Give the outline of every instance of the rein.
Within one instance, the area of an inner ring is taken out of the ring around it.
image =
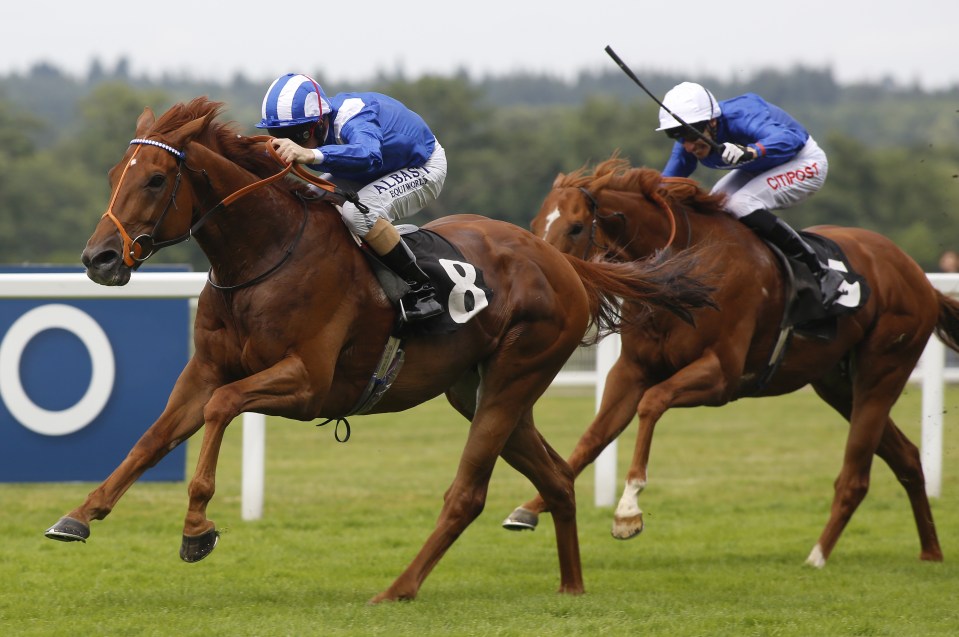
[[[608,253],[609,247],[600,245],[596,242],[597,222],[597,218],[599,214],[599,203],[589,190],[584,187],[580,187],[579,189],[588,201],[591,213],[593,217],[588,238],[588,242],[584,250],[582,260],[588,260],[590,249],[595,247],[601,251]]]
[[[598,220],[604,218],[600,213],[600,207],[597,199],[586,187],[580,187],[579,189],[588,201],[593,218],[590,228],[589,242],[584,250],[583,260],[587,259],[591,248],[595,247],[608,253],[610,248],[599,245],[595,239],[597,231]],[[670,223],[670,233],[666,244],[661,250],[667,250],[672,244],[676,236],[677,226],[675,215],[671,207],[664,197],[657,193],[652,193],[651,198],[666,214]],[[622,212],[614,212],[611,216],[625,217]],[[688,219],[687,220],[687,228],[689,228]]]
[[[223,285],[216,283],[213,279],[213,271],[211,267],[208,273],[207,280],[211,287],[221,291],[232,291],[244,288],[253,285],[262,281],[271,275],[287,262],[293,253],[304,233],[308,219],[307,201],[298,195],[303,205],[303,218],[296,235],[284,254],[279,261],[266,271],[243,283],[232,285]]]
[[[154,237],[172,205],[176,209],[176,198],[181,181],[183,167],[194,170],[186,164],[186,153],[158,140],[137,138],[130,141],[130,145],[138,146],[123,170],[107,209],[101,218],[107,217],[115,224],[123,243],[123,262],[129,267],[134,267],[150,258],[160,249],[189,240],[207,221],[212,214],[250,193],[284,177],[292,171],[299,178],[328,193],[339,196],[352,203],[363,212],[368,212],[368,208],[360,202],[355,192],[342,190],[330,182],[315,176],[297,164],[283,162],[270,142],[271,136],[258,136],[249,138],[258,142],[262,141],[271,157],[284,167],[277,173],[239,189],[199,216],[186,233],[168,240],[156,241]],[[128,169],[135,164],[138,152],[145,145],[161,148],[177,158],[177,172],[170,198],[153,228],[152,233],[144,233],[132,239],[112,210]],[[219,285],[212,280],[212,267],[208,279],[212,287],[226,291],[240,289],[262,281],[281,267],[289,258],[304,232],[308,216],[306,200],[300,197],[304,207],[304,217],[296,236],[280,261],[265,272],[244,283],[230,286]],[[205,170],[195,171],[206,175]]]

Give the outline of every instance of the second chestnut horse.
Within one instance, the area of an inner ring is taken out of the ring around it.
[[[745,226],[722,210],[723,199],[702,190],[690,180],[664,180],[657,170],[631,167],[625,159],[614,157],[590,169],[559,175],[531,226],[535,234],[567,253],[585,256],[599,251],[618,254],[624,260],[641,259],[665,247],[713,246],[699,264],[698,275],[715,284],[717,308],[695,312],[695,327],[663,312],[622,330],[622,353],[609,373],[599,411],[567,460],[577,476],[638,414],[639,430],[621,498],[615,511],[612,534],[619,539],[631,538],[643,530],[643,514],[637,498],[647,484],[647,469],[654,429],[666,410],[676,407],[719,406],[744,397],[781,395],[809,385],[850,424],[829,518],[806,562],[822,568],[848,522],[868,491],[873,454],[885,460],[907,493],[918,530],[922,560],[942,560],[918,451],[889,416],[930,336],[935,332],[951,349],[959,350],[959,303],[933,288],[919,265],[885,237],[864,229],[821,226],[809,229],[838,243],[856,272],[864,277],[872,293],[863,305],[851,313],[838,318],[835,337],[828,341],[795,333],[777,369],[767,378],[786,306],[782,269],[774,253]],[[547,505],[540,496],[517,508],[503,524],[513,530],[533,528]]]

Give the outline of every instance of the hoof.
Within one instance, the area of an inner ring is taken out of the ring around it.
[[[55,524],[45,531],[45,537],[54,540],[66,542],[79,541],[85,543],[90,534],[89,526],[78,520],[65,516]]]
[[[190,563],[195,563],[205,558],[212,552],[216,545],[220,534],[214,527],[212,529],[198,536],[189,536],[184,533],[180,551],[180,556],[183,561]]]
[[[390,590],[386,590],[368,600],[367,605],[371,606],[385,603],[400,602],[410,602],[414,600],[417,594],[413,593],[403,595],[393,592]]]
[[[519,507],[512,512],[503,522],[502,525],[505,529],[514,531],[535,530],[538,523],[538,514],[523,508]]]
[[[615,517],[611,532],[612,536],[617,539],[624,540],[630,539],[640,534],[644,528],[643,516],[641,514],[625,518]]]
[[[825,567],[826,563],[826,559],[819,544],[816,544],[806,560],[806,564],[815,568],[821,569]]]

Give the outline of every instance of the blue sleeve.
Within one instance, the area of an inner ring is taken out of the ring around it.
[[[662,175],[666,177],[687,177],[692,174],[698,165],[698,161],[695,156],[685,151],[681,143],[677,141],[674,144],[671,155],[662,171]]]
[[[383,164],[382,150],[384,135],[379,121],[377,104],[366,104],[362,110],[348,120],[339,132],[343,143],[323,145],[319,149],[323,156],[323,162],[317,168],[331,173],[342,172],[357,174],[362,173],[374,174],[379,172]]]
[[[729,102],[730,107],[728,111],[724,105],[724,115],[728,129],[729,141],[751,146],[757,153],[760,161],[765,159],[767,164],[776,165],[795,157],[805,145],[809,137],[807,130],[797,121],[780,108],[767,102],[755,94],[747,94]]]

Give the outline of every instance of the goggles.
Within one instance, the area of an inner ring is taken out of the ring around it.
[[[679,141],[687,140],[691,141],[695,141],[700,138],[692,132],[690,128],[694,129],[700,133],[704,132],[708,124],[708,121],[703,121],[685,126],[681,126],[668,129],[664,131],[668,138]]]
[[[274,128],[268,128],[267,130],[270,136],[278,138],[286,138],[301,143],[307,141],[310,137],[316,124],[312,122],[307,124]]]

